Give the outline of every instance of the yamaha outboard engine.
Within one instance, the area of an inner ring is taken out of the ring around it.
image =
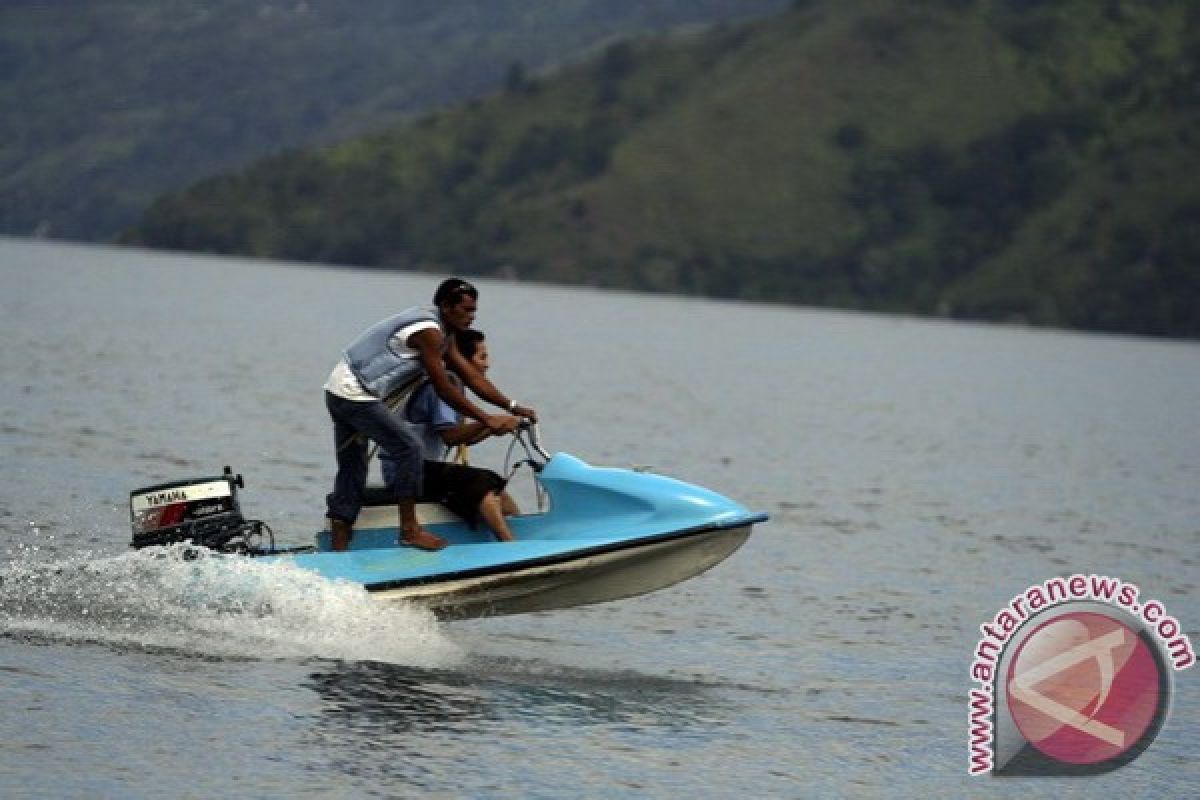
[[[130,493],[130,511],[133,536],[131,545],[136,548],[187,542],[221,552],[256,555],[266,552],[260,544],[264,532],[271,533],[261,521],[243,519],[236,490],[244,487],[242,476],[233,474],[228,465],[220,476],[160,484],[135,490]]]

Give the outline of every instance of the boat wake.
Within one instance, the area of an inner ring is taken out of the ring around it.
[[[375,603],[360,585],[323,578],[285,563],[268,563],[255,559],[217,555],[182,544],[141,550],[116,556],[83,557],[47,562],[28,554],[0,567],[0,634],[137,647],[170,649],[216,657],[266,659],[318,658],[351,661],[377,661],[417,667],[445,667],[460,663],[465,654],[447,637],[432,614],[418,607]]]

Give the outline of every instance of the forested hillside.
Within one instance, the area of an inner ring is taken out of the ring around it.
[[[297,145],[326,143],[389,125],[413,113],[475,96],[501,84],[514,64],[531,71],[579,56],[610,38],[682,25],[743,18],[783,7],[785,0],[285,0],[207,0],[203,2],[106,0],[4,0],[0,5],[0,233],[103,240],[132,224],[156,195]]]
[[[1200,336],[1200,135],[1200,5],[1184,0],[937,0],[855,3],[809,0],[767,19],[689,35],[612,43],[593,60],[544,79],[513,71],[503,92],[335,147],[293,152],[159,200],[125,241],[155,246],[353,264],[459,272],[760,300],[1003,320],[1174,336]]]

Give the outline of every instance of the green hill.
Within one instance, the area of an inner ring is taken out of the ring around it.
[[[678,37],[614,43],[594,60],[541,80],[513,73],[504,92],[412,124],[326,149],[290,153],[159,200],[124,241],[162,247],[691,293],[759,300],[990,319],[1173,336],[1200,336],[1200,187],[1189,176],[1199,174],[1200,7],[1186,0],[1020,0],[841,3],[800,1],[787,13],[749,24]]]
[[[784,0],[281,0],[207,0],[203,2],[131,2],[127,0],[5,0],[0,5],[0,232],[106,240],[135,221],[155,197],[211,174],[238,167],[290,147],[332,142],[395,123],[408,115],[469,98],[499,86],[514,63],[533,70],[571,58],[616,36],[756,15],[783,7]]]

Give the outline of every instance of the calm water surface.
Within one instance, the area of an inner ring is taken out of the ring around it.
[[[1022,330],[484,281],[478,325],[490,334],[496,383],[541,412],[547,443],[598,464],[643,465],[716,489],[773,516],[737,555],[705,576],[647,597],[584,609],[444,624],[415,609],[379,607],[354,588],[251,562],[181,561],[128,550],[128,490],[155,482],[215,473],[227,463],[246,475],[243,510],[270,523],[283,544],[308,543],[333,474],[330,435],[319,390],[341,347],[366,324],[430,296],[438,278],[0,240],[0,401],[0,797],[325,797],[492,796],[534,797],[1089,796],[1098,791],[1148,798],[1195,794],[1200,674],[1180,672],[1168,726],[1140,760],[1093,779],[967,779],[965,701],[978,628],[1024,587],[1059,574],[1093,571],[1138,583],[1200,640],[1200,348],[1196,344]],[[475,460],[500,467],[505,449],[487,446]]]

